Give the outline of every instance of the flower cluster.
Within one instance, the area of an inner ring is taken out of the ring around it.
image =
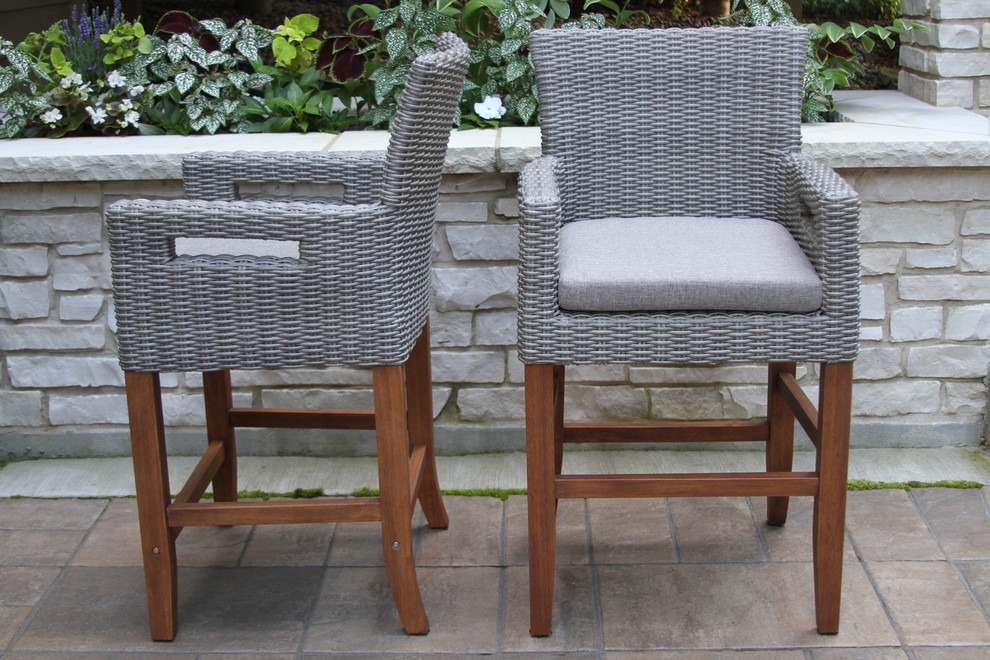
[[[75,72],[61,78],[57,89],[50,95],[51,107],[37,116],[38,121],[46,126],[48,136],[55,137],[77,130],[86,125],[98,132],[109,135],[121,135],[137,128],[141,118],[140,108],[147,96],[143,85],[130,85],[124,76],[115,70],[108,73],[105,79],[96,83],[97,90],[89,83],[84,82],[82,76]]]

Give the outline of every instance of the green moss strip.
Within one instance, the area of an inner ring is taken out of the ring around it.
[[[864,480],[849,480],[848,485],[848,491],[861,491],[891,489],[909,490],[913,488],[930,488],[937,487],[944,488],[967,489],[982,488],[983,484],[974,481],[960,480],[946,480],[934,482],[908,481],[910,482],[879,482]]]

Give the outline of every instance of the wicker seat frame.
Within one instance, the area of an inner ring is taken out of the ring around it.
[[[784,524],[790,495],[815,497],[814,566],[818,631],[825,634],[838,631],[852,372],[859,336],[858,196],[833,170],[800,156],[801,82],[809,37],[803,28],[709,28],[692,30],[556,30],[535,32],[530,40],[541,105],[543,156],[525,167],[520,176],[519,358],[525,363],[531,605],[531,634],[541,636],[551,632],[555,552],[555,504],[560,497],[768,496],[768,523]],[[727,310],[650,312],[573,312],[559,307],[557,288],[560,227],[573,221],[644,216],[759,217],[782,223],[805,252],[824,286],[822,308],[810,313],[758,313]],[[767,421],[564,423],[565,364],[715,365],[736,362],[769,362]],[[564,442],[692,442],[697,441],[753,441],[767,443],[767,473],[633,475],[564,475],[561,469]],[[792,472],[794,421],[798,421],[819,450],[814,472]],[[796,361],[820,363],[819,400],[816,408],[795,380]]]
[[[440,179],[469,58],[467,46],[451,32],[440,36],[435,53],[421,56],[411,65],[385,158],[357,154],[219,153],[190,155],[184,162],[185,200],[122,200],[107,208],[120,362],[125,374],[151,632],[153,640],[173,640],[178,626],[175,540],[185,526],[206,525],[380,521],[388,582],[404,629],[414,635],[430,630],[418,586],[413,556],[412,515],[419,500],[430,528],[446,528],[449,520],[439,491],[434,454],[428,316],[432,243]],[[380,497],[238,502],[235,427],[372,429],[376,431]],[[233,406],[230,369],[338,366],[371,367],[375,409],[359,411],[240,408]],[[169,485],[159,372],[202,371],[208,443],[205,454],[173,502]],[[299,257],[175,254],[177,238],[270,241],[296,246]],[[337,203],[315,199],[240,199],[239,185],[275,183],[343,184],[345,196]],[[212,482],[214,502],[199,501]]]

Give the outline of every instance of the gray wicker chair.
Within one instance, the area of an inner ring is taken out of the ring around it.
[[[779,526],[785,522],[789,496],[814,496],[814,566],[818,631],[833,634],[838,629],[852,370],[858,342],[858,197],[833,171],[800,155],[801,84],[809,35],[803,28],[720,28],[689,30],[537,30],[530,39],[541,107],[543,156],[526,167],[520,177],[519,355],[525,366],[532,635],[548,635],[551,629],[555,552],[555,514],[558,497],[768,496],[768,523]],[[769,362],[768,421],[581,423],[563,423],[564,365],[598,363],[717,364],[732,362]],[[766,443],[768,472],[727,474],[561,475],[563,442],[761,441]],[[797,418],[819,449],[815,472],[792,472],[793,426]],[[820,395],[817,410],[794,379],[796,361],[820,363]]]
[[[439,489],[434,458],[428,316],[432,240],[440,180],[469,57],[466,45],[451,33],[441,35],[436,53],[422,56],[412,63],[385,159],[348,154],[238,153],[193,155],[183,163],[188,200],[116,202],[107,209],[121,367],[125,374],[152,639],[172,640],[177,630],[176,538],[184,526],[244,524],[381,521],[386,573],[402,624],[409,634],[423,634],[429,630],[414,567],[411,514],[418,498],[430,527],[445,528],[449,522]],[[258,502],[237,502],[236,454],[233,428],[240,427],[375,429],[377,438],[380,497]],[[331,365],[370,367],[373,373],[374,411],[356,411],[234,408],[232,404],[230,369],[313,367]],[[170,501],[159,377],[159,371],[203,371],[209,447],[184,488]],[[238,199],[239,183],[343,184],[344,199]],[[199,255],[204,238],[262,253],[251,255]],[[214,502],[198,501],[213,481]],[[193,242],[189,253],[175,247],[183,241]]]

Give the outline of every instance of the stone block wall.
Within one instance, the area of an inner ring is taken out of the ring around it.
[[[862,349],[855,371],[853,442],[859,446],[932,446],[976,443],[985,430],[990,330],[990,167],[944,168],[842,170],[863,197]],[[103,206],[121,197],[172,197],[182,194],[178,180],[0,184],[0,454],[7,458],[68,455],[83,456],[127,454],[128,446],[122,374],[117,365]],[[514,351],[517,241],[515,173],[482,172],[446,175],[443,183],[435,248],[435,310],[432,315],[434,398],[440,451],[454,454],[523,448],[523,370]],[[569,417],[574,420],[731,419],[765,414],[764,366],[735,365],[715,368],[599,366],[572,367],[568,372]],[[234,373],[236,404],[290,407],[371,407],[370,373],[358,370],[334,368]],[[167,374],[162,378],[166,412],[177,453],[191,453],[202,445],[201,377],[197,374]],[[368,453],[373,446],[365,433],[338,434],[327,444],[327,432],[243,431],[245,453]],[[815,366],[801,366],[799,376],[806,385],[815,383]]]
[[[985,0],[902,0],[903,17],[923,23],[928,30],[913,30],[901,40],[900,59],[899,90],[935,106],[957,106],[990,115],[990,3]]]

